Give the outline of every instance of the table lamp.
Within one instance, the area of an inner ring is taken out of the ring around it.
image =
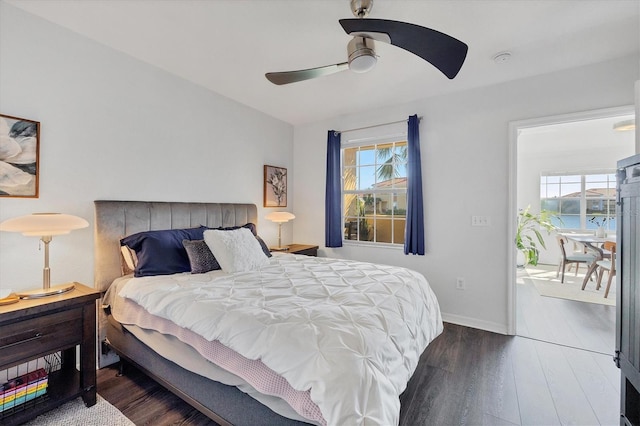
[[[278,251],[284,251],[288,250],[288,247],[283,247],[281,244],[281,230],[282,224],[287,222],[295,218],[294,214],[287,212],[271,212],[265,218],[273,222],[278,223],[278,246],[271,249]]]
[[[34,290],[16,294],[21,298],[25,299],[32,298],[38,298],[66,292],[71,290],[76,286],[72,283],[64,284],[59,286],[51,287],[50,282],[49,253],[49,245],[54,235],[68,234],[73,230],[84,228],[90,225],[85,219],[75,216],[57,213],[35,213],[33,214],[5,220],[0,225],[0,231],[19,232],[26,236],[38,236],[44,244],[43,290]]]

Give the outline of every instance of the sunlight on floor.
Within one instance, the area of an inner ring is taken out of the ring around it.
[[[582,287],[586,271],[586,268],[579,268],[577,275],[574,270],[565,273],[564,283],[562,283],[558,274],[556,265],[537,265],[518,270],[517,282],[522,285],[528,282],[532,284],[541,296],[554,297],[584,302],[605,304],[608,305],[615,305],[616,295],[616,281],[615,276],[612,285],[611,290],[606,300],[604,297],[607,275],[604,276],[600,288],[596,290],[596,274],[594,274],[583,290]]]
[[[587,283],[585,290],[581,289],[585,274],[586,268],[580,267],[576,276],[574,270],[565,274],[565,282],[561,284],[559,276],[556,278],[557,265],[537,265],[517,270],[517,334],[523,336],[545,341],[608,354],[613,352],[615,341],[616,284],[614,279],[608,299],[604,297],[604,285],[597,291],[595,280]]]

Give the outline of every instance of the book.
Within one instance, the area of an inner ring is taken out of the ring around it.
[[[21,376],[14,378],[3,384],[0,388],[0,396],[9,391],[21,386],[24,386],[47,377],[47,373],[43,368],[39,368],[39,369],[31,371]]]
[[[0,397],[0,401],[4,401],[0,405],[0,412],[5,411],[5,410],[22,404],[46,393],[48,384],[46,381],[33,383],[25,387],[21,388],[14,394],[7,396],[4,400]]]
[[[15,378],[3,384],[0,388],[0,412],[18,405],[42,395],[45,393],[48,385],[48,376],[45,370],[41,368]]]

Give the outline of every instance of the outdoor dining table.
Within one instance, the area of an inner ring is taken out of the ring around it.
[[[590,263],[583,282],[583,288],[589,280],[591,276],[598,266],[596,262],[605,258],[605,251],[600,247],[607,241],[616,241],[615,235],[603,237],[597,237],[592,234],[562,233],[563,236],[572,241],[583,245],[597,257]]]

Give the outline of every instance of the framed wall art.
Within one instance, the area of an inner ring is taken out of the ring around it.
[[[264,165],[264,207],[287,207],[287,170],[286,168],[267,165]]]
[[[40,123],[36,121],[0,114],[0,197],[12,197],[37,198],[39,194],[39,153]]]

